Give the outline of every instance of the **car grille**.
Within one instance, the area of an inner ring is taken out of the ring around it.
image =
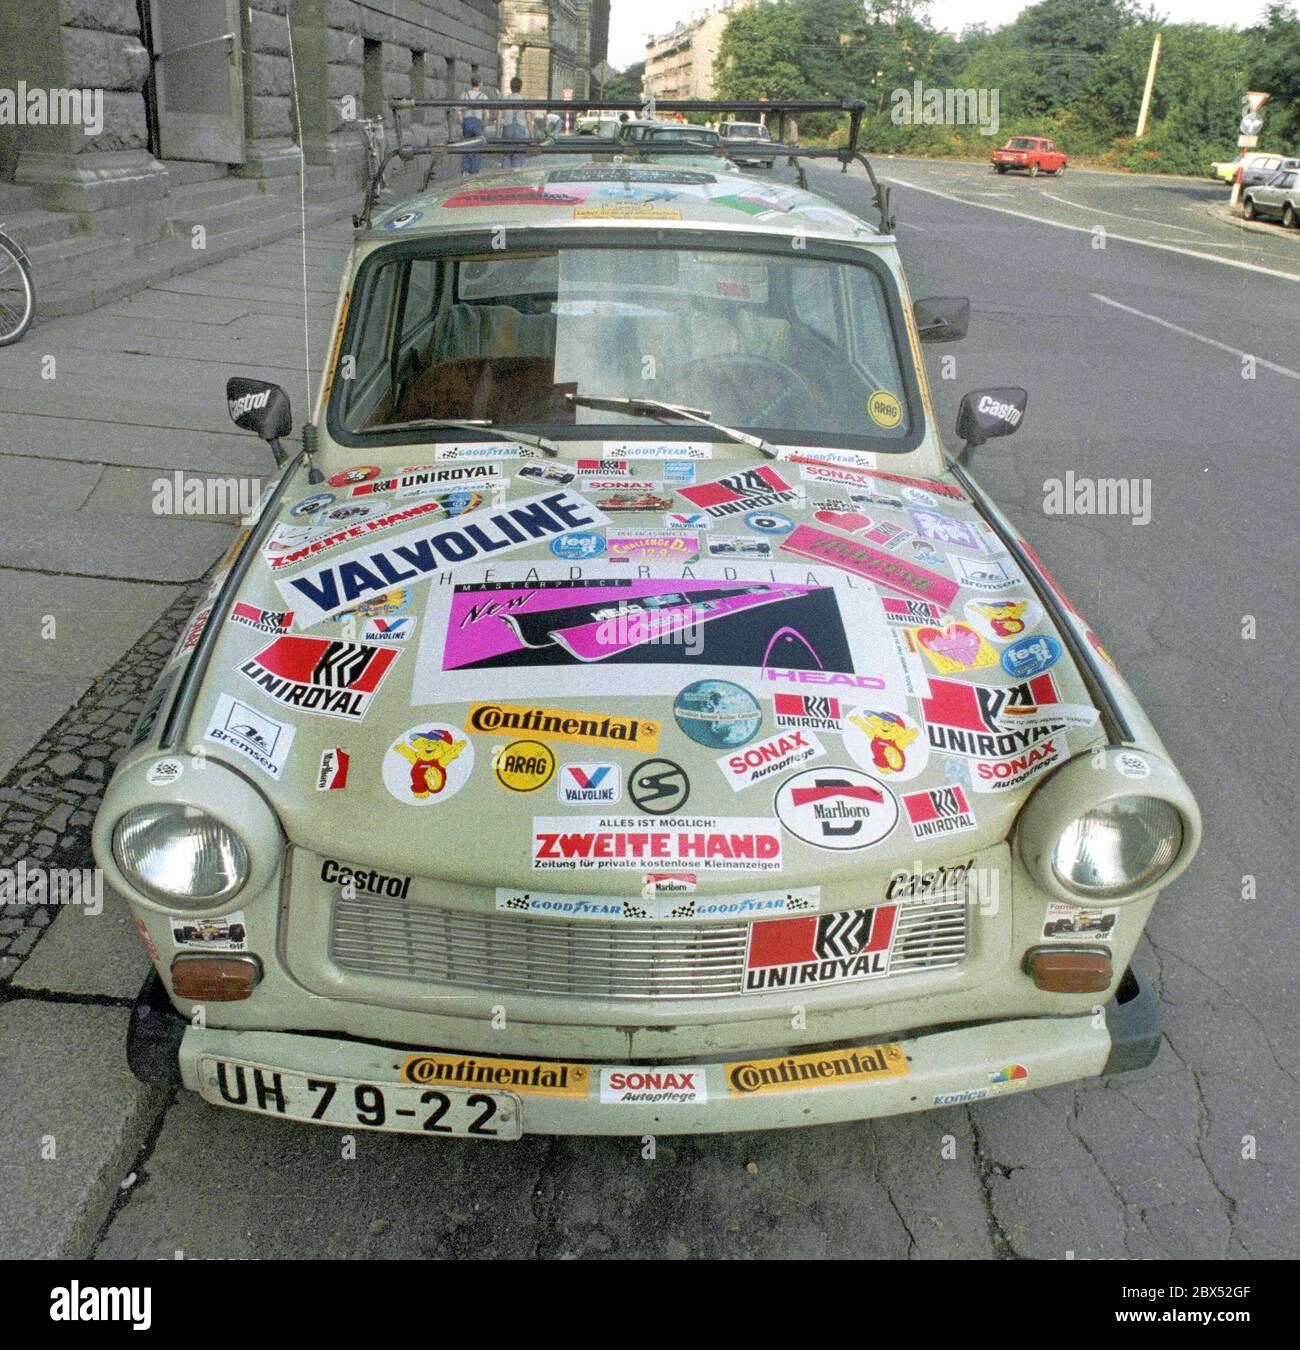
[[[401,901],[360,895],[335,899],[330,956],[339,967],[362,974],[502,992],[610,999],[679,999],[733,996],[743,993],[747,925],[623,924],[563,921],[507,914],[478,914],[421,907]],[[966,906],[961,897],[899,907],[890,975],[954,967],[965,958],[967,941]]]

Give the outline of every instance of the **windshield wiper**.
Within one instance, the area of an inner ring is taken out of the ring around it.
[[[503,439],[514,441],[540,449],[548,456],[558,456],[558,447],[551,441],[507,428],[498,428],[486,419],[434,419],[430,418],[371,426],[362,429],[364,433],[381,432],[399,432],[415,430],[440,429],[491,431]]]
[[[655,418],[662,421],[676,419],[695,423],[719,432],[732,440],[758,450],[774,459],[779,457],[778,450],[761,437],[752,435],[712,420],[708,411],[645,398],[593,396],[568,393],[564,397],[576,406],[613,410]]]

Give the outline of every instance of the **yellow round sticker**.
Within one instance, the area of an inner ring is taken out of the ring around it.
[[[505,746],[494,757],[493,766],[496,777],[503,786],[515,792],[531,792],[543,786],[552,778],[556,768],[556,757],[551,748],[534,740],[516,740]]]
[[[872,393],[868,401],[868,414],[875,423],[883,428],[890,429],[898,426],[902,419],[902,407],[900,401],[892,394],[883,390],[878,390]]]

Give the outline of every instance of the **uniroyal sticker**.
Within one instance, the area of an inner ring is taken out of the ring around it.
[[[1011,757],[1064,727],[1064,722],[1055,719],[1060,706],[1058,689],[1052,676],[1046,673],[1031,680],[1004,686],[992,686],[935,678],[930,680],[930,693],[920,702],[931,750],[972,759],[993,759]],[[1016,708],[1048,718],[1042,726],[1028,720],[1009,731],[1003,721]]]
[[[656,863],[678,864],[697,872],[779,872],[782,868],[782,843],[776,820],[752,818],[674,818],[670,821],[612,817],[537,818],[533,821],[532,865],[535,870],[582,871],[609,870],[641,870]]]
[[[903,711],[860,706],[848,712],[843,719],[843,736],[845,748],[858,766],[896,781],[904,781],[918,776],[925,768],[929,758],[929,747],[919,725]]]
[[[295,610],[299,627],[307,627],[374,595],[422,578],[581,528],[608,524],[607,518],[578,494],[564,488],[499,506],[486,508],[453,519],[437,520],[379,542],[373,542],[294,577],[276,582],[281,592]]]
[[[902,599],[890,596],[881,596],[881,602],[887,622],[895,625],[909,627],[919,627],[937,624],[941,620],[943,613],[941,607],[929,601]]]
[[[1116,908],[1088,910],[1063,902],[1049,902],[1046,908],[1041,938],[1049,940],[1072,940],[1086,939],[1091,941],[1110,942],[1119,912]]]
[[[928,599],[946,608],[958,594],[958,587],[951,579],[917,566],[864,543],[806,525],[801,525],[780,541],[782,551],[840,568],[916,599]]]
[[[281,776],[296,730],[292,725],[279,722],[228,694],[221,694],[205,733],[205,739],[226,747],[248,759],[269,776],[277,781]]]
[[[251,628],[258,632],[270,635],[278,635],[288,633],[292,626],[294,617],[292,611],[267,611],[243,602],[236,602],[228,617],[231,622]]]
[[[748,892],[723,896],[697,897],[694,873],[653,873],[645,875],[640,897],[601,897],[497,887],[495,899],[496,911],[559,919],[577,918],[637,922],[729,918],[746,918],[815,912],[820,908],[820,887]]]
[[[790,729],[780,734],[718,758],[716,762],[733,790],[738,791],[758,783],[768,781],[792,768],[825,756],[825,747],[811,730]]]
[[[575,468],[578,475],[585,478],[602,478],[627,479],[631,477],[630,465],[627,459],[612,457],[597,459],[580,459],[576,461]]]
[[[949,834],[975,830],[976,823],[963,787],[959,783],[903,795],[902,801],[915,840],[922,841]]]
[[[337,746],[322,751],[317,778],[316,787],[317,791],[341,790],[347,787],[350,759],[350,754]]]
[[[802,493],[771,465],[760,465],[705,483],[677,488],[677,494],[715,519],[723,519],[761,508],[767,509],[800,501]]]
[[[600,1101],[605,1104],[621,1105],[632,1104],[659,1106],[682,1105],[708,1102],[705,1066],[674,1065],[666,1067],[604,1066],[600,1068]]]
[[[494,487],[502,482],[502,467],[497,463],[485,463],[442,466],[409,466],[399,470],[396,475],[353,487],[350,493],[351,497],[366,497],[389,494],[399,499],[440,491],[450,487],[476,486],[483,485]]]
[[[897,906],[889,905],[806,917],[757,922],[750,926],[746,953],[745,992],[769,992],[823,986],[888,976],[892,941],[896,927]]]
[[[839,733],[841,729],[842,706],[839,699],[831,696],[778,693],[773,694],[775,723],[779,727],[825,730]]]
[[[887,837],[897,823],[899,812],[897,800],[885,786],[873,777],[854,769],[838,767],[810,769],[796,774],[782,783],[774,798],[774,809],[783,828],[798,839],[817,848],[832,851],[853,851],[873,846]]]
[[[239,671],[270,698],[285,707],[360,722],[401,651],[357,643],[296,636],[281,636],[239,666]]]

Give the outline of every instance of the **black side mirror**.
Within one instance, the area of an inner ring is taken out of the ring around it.
[[[1010,387],[976,390],[964,395],[960,404],[955,434],[964,442],[967,449],[981,445],[990,438],[1009,435],[1017,429],[1023,418],[1027,406],[1028,392],[1021,388]]]
[[[289,397],[280,386],[264,381],[233,376],[227,381],[226,392],[229,413],[236,426],[253,432],[270,445],[278,465],[285,461],[285,453],[280,444],[280,438],[288,435],[292,429],[291,407]]]
[[[957,340],[966,337],[969,321],[970,301],[964,297],[927,297],[914,302],[913,310],[920,340],[924,342],[943,342]]]

